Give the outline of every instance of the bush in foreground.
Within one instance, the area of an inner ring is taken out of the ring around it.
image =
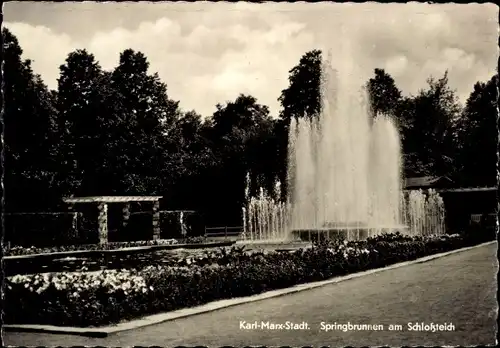
[[[5,323],[30,323],[75,326],[100,326],[146,315],[198,305],[217,300],[250,295],[307,282],[321,280],[413,259],[480,243],[485,240],[457,235],[432,237],[409,237],[395,234],[382,236],[359,242],[323,242],[310,249],[302,249],[295,252],[245,253],[242,248],[234,248],[229,252],[221,252],[208,258],[187,259],[174,266],[150,266],[140,270],[63,273],[11,277],[6,280]]]

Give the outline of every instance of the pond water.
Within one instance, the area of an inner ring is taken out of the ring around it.
[[[222,249],[229,251],[232,247],[225,247],[223,248],[187,249],[163,250],[149,250],[142,253],[135,252],[130,254],[118,253],[112,253],[97,257],[67,257],[45,261],[26,258],[12,259],[6,261],[4,269],[7,276],[12,276],[18,274],[26,274],[54,272],[68,272],[91,271],[97,271],[105,269],[119,269],[142,268],[151,265],[175,265],[181,260],[187,258],[196,258],[204,256],[207,252],[211,253],[216,252]],[[269,245],[259,244],[257,245],[246,245],[244,250],[248,253],[261,252],[270,252],[276,249],[297,249],[305,245],[292,245],[288,246],[283,244],[275,245]]]

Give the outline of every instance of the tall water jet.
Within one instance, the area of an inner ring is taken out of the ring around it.
[[[291,229],[295,231],[307,230],[326,231],[355,231],[359,235],[361,231],[367,236],[379,233],[388,229],[401,227],[400,211],[401,205],[401,159],[399,134],[390,117],[380,116],[373,120],[369,110],[367,93],[359,90],[359,85],[352,81],[351,71],[336,71],[326,61],[322,66],[321,111],[315,120],[302,119],[292,122],[289,141],[291,151],[289,168],[292,192],[290,198],[293,208]]]
[[[371,195],[370,204],[369,225],[374,228],[394,227],[400,225],[401,221],[400,209],[401,207],[401,194],[402,190],[401,183],[401,167],[400,144],[399,135],[394,124],[389,117],[379,116],[374,121],[372,128],[368,178]]]
[[[303,229],[315,222],[315,197],[314,168],[315,162],[313,156],[312,146],[315,146],[312,141],[313,125],[307,122],[298,123],[297,138],[295,145],[296,151],[300,151],[300,154],[297,158],[295,170],[294,183],[293,187],[294,191],[293,196],[301,199],[294,202],[292,220],[293,225]]]

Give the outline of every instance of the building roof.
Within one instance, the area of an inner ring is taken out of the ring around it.
[[[445,176],[440,177],[432,176],[423,176],[421,177],[414,177],[405,179],[405,186],[404,184],[405,189],[420,188],[430,188],[439,187],[449,184],[453,182],[452,180]]]
[[[423,176],[421,177],[414,177],[405,179],[405,190],[426,189],[435,189],[436,192],[441,192],[445,193],[452,192],[460,193],[465,192],[490,192],[499,190],[497,187],[451,187],[452,180],[445,176],[440,177],[430,176]]]
[[[133,202],[139,202],[150,201],[152,202],[160,200],[163,196],[93,196],[89,197],[77,197],[63,198],[64,203],[94,203],[92,202],[101,203],[110,203]]]
[[[460,193],[463,192],[494,192],[498,190],[498,188],[496,187],[472,187],[468,188],[459,188],[439,189],[435,190],[438,192],[447,192],[445,193],[452,192]]]

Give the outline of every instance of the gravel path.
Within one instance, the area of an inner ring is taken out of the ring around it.
[[[202,345],[215,347],[227,345],[238,346],[252,345],[329,346],[335,347],[354,346],[462,346],[491,345],[495,343],[497,310],[496,292],[497,286],[496,276],[498,267],[496,255],[497,243],[423,263],[386,271],[315,289],[190,317],[113,335],[103,339],[61,335],[4,332],[5,345],[28,346],[154,346]],[[244,330],[240,328],[240,321],[251,323],[255,321],[308,323],[310,330]],[[347,331],[335,330],[328,332],[321,331],[321,322],[384,325],[384,330]],[[409,322],[442,323],[452,323],[456,330],[445,332],[421,332],[409,331],[407,326]],[[402,325],[403,330],[389,331],[389,324]]]

